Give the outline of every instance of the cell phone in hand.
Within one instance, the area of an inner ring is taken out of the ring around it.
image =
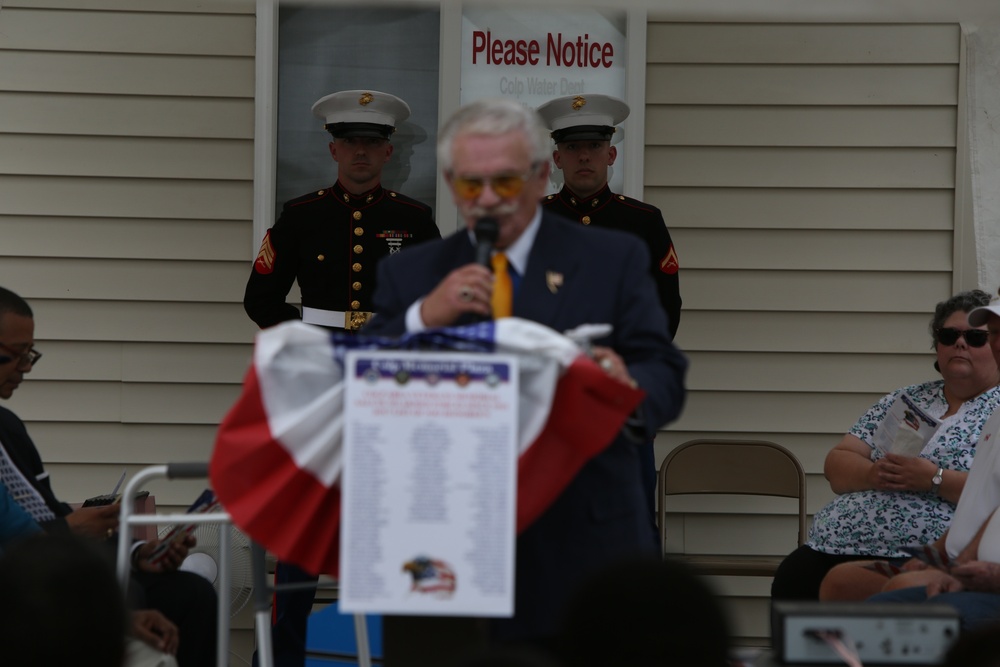
[[[102,495],[89,498],[83,502],[82,507],[93,507],[110,505],[120,500],[119,495]]]
[[[197,524],[190,523],[175,526],[163,537],[148,559],[151,564],[158,564],[164,557],[172,544],[179,542],[195,531]],[[220,504],[211,489],[206,489],[187,510],[187,514],[207,513],[219,508]]]
[[[126,476],[126,472],[124,469],[116,485],[110,494],[95,496],[84,501],[81,507],[107,506],[120,500],[120,496],[118,492]]]

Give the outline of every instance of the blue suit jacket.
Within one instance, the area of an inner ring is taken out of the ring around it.
[[[632,376],[647,393],[641,412],[644,419],[644,438],[652,438],[658,428],[677,417],[683,404],[686,358],[671,344],[666,319],[648,270],[648,251],[639,239],[621,232],[585,227],[546,212],[529,255],[526,270],[514,299],[513,314],[562,331],[584,324],[608,323],[614,326],[609,338],[594,342],[611,347],[624,359]],[[515,618],[493,624],[496,636],[514,640],[552,637],[556,632],[565,600],[586,575],[623,557],[656,550],[639,473],[637,443],[621,435],[605,450],[586,465],[552,506],[517,538]],[[410,248],[381,262],[374,301],[377,314],[364,332],[398,336],[405,331],[405,311],[413,302],[429,293],[451,270],[474,261],[474,248],[465,229],[449,237]]]
[[[41,529],[33,519],[16,501],[4,485],[0,483],[0,553],[11,542],[41,531]]]
[[[45,472],[39,452],[27,432],[24,424],[16,414],[4,407],[0,407],[0,440],[11,461],[40,494],[49,508],[55,515],[55,519],[43,522],[40,526],[48,532],[68,531],[69,529],[64,517],[73,511],[71,507],[56,497],[49,478]]]

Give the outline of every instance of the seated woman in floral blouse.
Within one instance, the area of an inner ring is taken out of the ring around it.
[[[970,468],[981,429],[994,409],[1000,406],[1000,372],[988,345],[985,327],[969,327],[967,313],[990,302],[989,294],[976,290],[960,293],[937,305],[930,326],[941,379],[905,387],[888,394],[866,412],[826,457],[824,473],[837,497],[814,515],[807,543],[786,557],[779,567],[772,584],[772,599],[818,600],[821,582],[830,569],[843,562],[876,558],[901,563],[911,558],[903,549],[931,543],[946,531]],[[925,413],[941,422],[918,456],[886,454],[875,445],[875,435],[897,397],[905,393]]]

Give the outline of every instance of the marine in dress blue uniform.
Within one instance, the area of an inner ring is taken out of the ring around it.
[[[245,290],[244,307],[250,318],[262,328],[295,319],[333,329],[357,330],[371,317],[377,263],[406,247],[441,236],[427,205],[381,186],[382,169],[392,155],[391,137],[397,125],[411,114],[408,105],[398,97],[377,91],[351,90],[324,96],[311,107],[334,139],[329,144],[330,155],[338,164],[338,179],[333,185],[286,202],[278,221],[266,232]],[[272,643],[275,667],[303,667],[305,658],[307,620],[313,605],[316,589],[307,589],[276,594],[272,619]],[[276,585],[316,581],[316,577],[293,565],[279,561],[275,574]],[[302,313],[285,299],[295,280],[301,291]]]
[[[441,237],[427,205],[381,186],[381,170],[392,154],[390,139],[396,124],[409,116],[409,108],[400,98],[375,91],[352,90],[335,93],[316,101],[313,113],[326,121],[325,128],[331,133],[330,152],[340,167],[336,184],[288,201],[275,225],[266,232],[246,287],[244,305],[247,314],[262,328],[293,319],[333,328],[356,330],[371,316],[376,264],[383,258],[413,244]],[[295,279],[301,291],[303,313],[285,300]]]
[[[619,230],[639,237],[645,242],[650,254],[650,272],[656,285],[659,300],[667,316],[667,326],[672,339],[678,328],[682,303],[679,288],[679,266],[677,254],[659,208],[611,191],[608,185],[608,170],[617,157],[617,149],[610,143],[618,125],[628,117],[630,110],[625,101],[606,95],[579,95],[556,98],[539,107],[538,112],[547,124],[556,147],[553,153],[553,161],[563,173],[565,184],[561,191],[543,198],[542,204],[545,210],[590,226]],[[650,521],[655,523],[656,483],[657,473],[653,441],[649,440],[640,452],[640,474],[650,513]],[[595,264],[593,270],[599,272],[606,268]]]
[[[667,315],[670,335],[675,336],[679,323],[682,303],[679,287],[679,264],[677,254],[660,210],[656,207],[611,191],[608,185],[608,169],[616,160],[617,150],[610,142],[616,128],[630,113],[625,102],[613,97],[602,95],[558,97],[538,108],[538,112],[549,125],[556,148],[552,155],[556,165],[563,171],[565,186],[557,193],[548,195],[542,202],[545,209],[584,224],[624,231],[642,238],[649,249],[651,260],[651,272],[657,287],[659,299]]]

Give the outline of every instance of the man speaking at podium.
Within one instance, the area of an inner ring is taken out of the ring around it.
[[[490,636],[496,642],[529,644],[544,649],[552,649],[565,602],[582,579],[597,569],[638,553],[657,553],[637,464],[638,448],[663,425],[677,417],[683,404],[686,359],[671,343],[665,315],[649,272],[649,253],[640,239],[619,232],[587,227],[542,210],[539,202],[546,189],[549,172],[549,132],[535,112],[511,100],[485,100],[462,107],[444,126],[439,136],[438,160],[467,229],[387,258],[380,264],[374,301],[377,314],[363,330],[367,333],[391,335],[512,315],[564,331],[585,324],[611,324],[612,332],[593,346],[593,357],[613,378],[646,391],[644,402],[612,443],[588,463],[549,508],[517,537],[515,617],[491,621]],[[483,218],[494,220],[495,238],[492,249],[474,230],[486,228]]]

